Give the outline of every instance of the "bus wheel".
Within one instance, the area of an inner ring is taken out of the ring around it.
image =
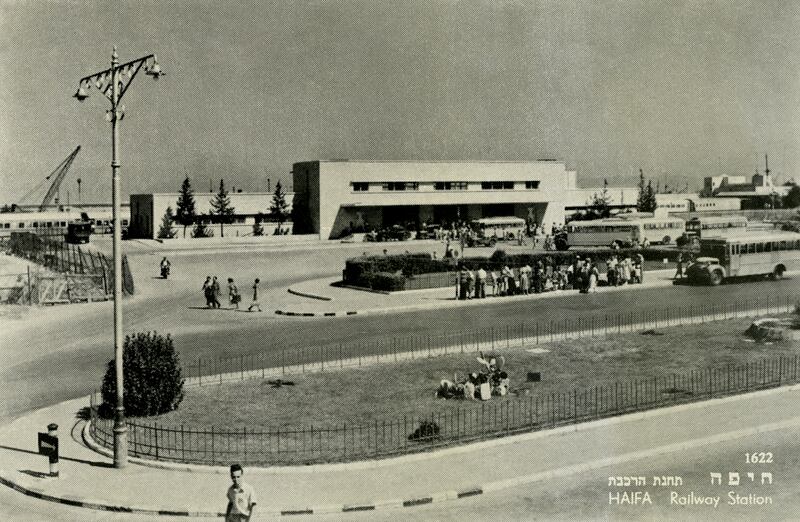
[[[667,245],[671,243],[671,237],[667,235],[662,239],[662,243],[665,245]]]
[[[720,285],[723,279],[723,275],[721,271],[719,270],[713,270],[709,275],[709,281],[710,285],[715,286],[716,286]]]
[[[772,274],[772,279],[777,280],[778,280],[782,279],[785,271],[785,267],[783,265],[780,265],[776,266]]]

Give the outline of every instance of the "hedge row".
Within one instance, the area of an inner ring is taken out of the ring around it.
[[[342,279],[346,284],[379,290],[403,290],[405,279],[413,275],[454,271],[462,263],[471,268],[484,267],[485,269],[498,270],[506,265],[513,269],[527,265],[532,266],[540,260],[545,264],[562,265],[573,263],[576,256],[604,261],[613,254],[624,255],[641,254],[645,260],[653,260],[660,261],[665,258],[675,262],[680,250],[642,249],[621,249],[615,252],[608,248],[600,249],[508,254],[503,250],[497,250],[490,257],[474,256],[461,259],[434,259],[427,253],[395,255],[391,256],[368,256],[350,259],[346,261]]]

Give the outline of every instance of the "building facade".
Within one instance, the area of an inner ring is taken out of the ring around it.
[[[156,238],[168,206],[175,215],[179,193],[161,193],[157,194],[131,194],[130,199],[130,217],[129,238],[152,239]],[[252,236],[253,226],[259,213],[267,219],[263,224],[265,236],[273,234],[277,225],[269,215],[269,211],[273,197],[273,193],[256,193],[230,192],[229,197],[234,213],[232,217],[234,223],[224,225],[225,236]],[[215,193],[194,193],[197,219],[208,226],[209,230],[216,236],[220,235],[219,225],[213,222],[211,201],[215,198]],[[178,237],[182,237],[183,227],[175,222],[172,228]],[[291,230],[291,222],[288,218],[282,225],[282,230]],[[286,193],[286,201],[291,209],[293,193]],[[192,228],[187,227],[187,238]]]
[[[301,206],[306,220],[303,232],[316,233],[322,238],[336,238],[352,230],[376,229],[397,224],[441,224],[498,216],[517,216],[530,222],[548,225],[564,223],[566,207],[583,208],[600,189],[578,189],[576,183],[576,172],[567,169],[564,163],[550,160],[528,162],[382,161],[318,160],[295,163],[293,167],[293,186],[295,193],[295,205]],[[612,201],[618,192],[621,200],[628,199],[634,207],[637,199],[628,189],[610,189],[608,193]]]

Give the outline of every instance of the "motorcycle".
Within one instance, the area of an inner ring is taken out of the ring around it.
[[[163,279],[167,279],[170,273],[170,266],[166,265],[165,265],[161,267],[161,276]]]

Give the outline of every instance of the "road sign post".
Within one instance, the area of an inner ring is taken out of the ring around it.
[[[59,456],[58,435],[57,433],[58,425],[54,423],[47,425],[48,433],[38,433],[38,449],[40,454],[48,456],[49,460],[49,473],[51,477],[59,477],[59,466],[58,468]]]

